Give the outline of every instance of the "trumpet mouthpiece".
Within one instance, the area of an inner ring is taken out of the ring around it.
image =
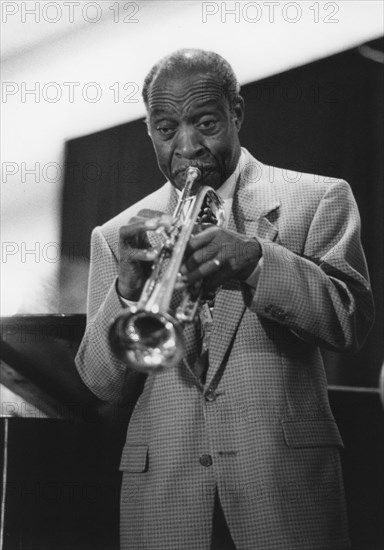
[[[196,167],[191,166],[191,167],[188,168],[186,173],[187,177],[187,178],[191,178],[194,180],[195,180],[201,176],[201,174],[200,170]]]

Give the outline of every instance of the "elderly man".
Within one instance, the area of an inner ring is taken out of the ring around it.
[[[235,548],[239,550],[288,550],[341,549],[349,547],[339,452],[343,445],[328,402],[326,380],[319,345],[338,351],[359,349],[366,337],[374,314],[365,260],[360,241],[359,213],[347,182],[301,174],[294,182],[284,179],[284,171],[263,165],[240,146],[239,134],[245,110],[235,75],[227,62],[215,53],[198,50],[181,50],[161,60],[148,74],[142,91],[147,111],[147,125],[161,171],[168,181],[158,190],[93,232],[87,330],[77,357],[77,366],[85,383],[103,400],[120,401],[140,392],[131,418],[121,460],[123,475],[121,498],[121,547],[125,550],[201,550]],[[139,297],[154,258],[153,230],[168,223],[185,182],[186,168],[196,165],[202,173],[201,182],[212,186],[224,200],[228,223],[223,227],[209,226],[191,237],[181,269],[185,286],[203,278],[206,290],[217,291],[213,307],[205,307],[210,333],[208,353],[202,362],[197,327],[192,324],[185,326],[186,355],[176,368],[143,377],[113,355],[108,338],[111,320]]]

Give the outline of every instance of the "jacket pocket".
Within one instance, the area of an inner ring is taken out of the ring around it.
[[[344,447],[340,433],[335,421],[331,420],[313,420],[291,421],[282,421],[285,442],[288,447],[297,448],[324,447]]]
[[[120,471],[135,473],[141,473],[146,471],[148,467],[148,445],[126,445],[123,450],[119,468]]]

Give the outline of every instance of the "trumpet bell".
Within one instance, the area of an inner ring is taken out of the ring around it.
[[[110,329],[110,342],[112,349],[118,358],[136,370],[148,373],[154,371],[158,372],[167,368],[174,367],[179,363],[183,356],[184,342],[183,333],[180,325],[177,320],[167,313],[158,313],[145,310],[140,310],[129,313],[124,312],[115,320]]]

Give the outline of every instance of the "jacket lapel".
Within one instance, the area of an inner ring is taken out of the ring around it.
[[[240,175],[233,201],[232,210],[228,225],[228,229],[244,234],[251,238],[258,237],[272,241],[276,241],[278,237],[278,230],[276,226],[278,219],[280,202],[278,198],[273,185],[267,177],[268,168],[259,162],[246,152],[247,157],[245,167]],[[241,284],[235,280],[231,280],[220,289],[216,296],[214,310],[213,326],[209,354],[209,367],[207,376],[206,387],[212,384],[216,375],[220,376],[219,369],[232,345],[238,327],[246,308],[241,293]]]

